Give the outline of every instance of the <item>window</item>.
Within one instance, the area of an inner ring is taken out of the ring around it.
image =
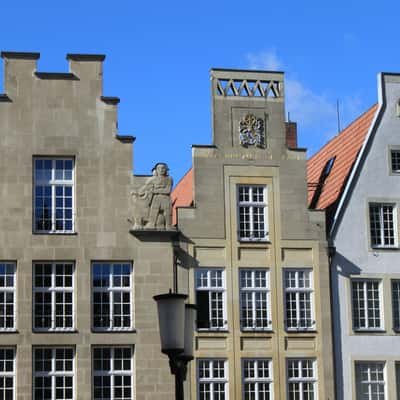
[[[396,383],[396,387],[397,399],[400,399],[400,363],[398,362],[395,363]]]
[[[353,326],[355,330],[368,330],[381,329],[380,302],[380,293],[379,288],[380,282],[376,280],[352,280],[352,293],[353,315]]]
[[[395,280],[393,281],[392,282],[392,296],[393,318],[393,329],[399,331],[400,331],[400,281],[396,280]]]
[[[71,158],[34,158],[34,231],[46,233],[70,233],[74,231],[74,209],[73,205],[74,167],[74,160]]]
[[[266,269],[244,269],[240,271],[240,288],[241,294],[240,298],[241,316],[241,326],[243,330],[254,330],[271,329],[270,311],[269,274]]]
[[[228,389],[227,368],[226,361],[222,359],[200,359],[198,362],[198,394],[199,400],[224,400],[228,398]]]
[[[197,329],[226,329],[227,323],[225,313],[225,292],[224,271],[221,269],[211,269],[199,268],[196,272],[196,300],[198,308],[197,319]]]
[[[315,325],[313,305],[313,294],[312,271],[308,269],[297,270],[291,269],[284,270],[285,301],[286,315],[286,328],[289,330],[301,330],[314,329]]]
[[[314,359],[289,359],[287,363],[287,378],[289,398],[291,400],[311,400],[316,399],[317,394],[316,363]]]
[[[272,399],[272,370],[271,361],[267,359],[245,359],[242,363],[243,391],[243,396],[244,400],[267,400]]]
[[[369,205],[370,223],[371,245],[373,247],[395,247],[397,242],[395,206],[392,204],[383,204],[373,203]]]
[[[100,400],[107,399],[112,400],[133,399],[133,351],[132,347],[95,347],[93,350],[93,400]]]
[[[15,291],[16,287],[15,280],[15,264],[6,262],[0,262],[0,331],[14,331],[16,328],[15,297]]]
[[[41,348],[34,348],[34,400],[48,399],[52,400],[59,399],[74,399],[74,349],[71,347],[45,347]]]
[[[34,263],[34,283],[33,288],[34,296],[34,329],[43,331],[60,330],[73,330],[74,326],[73,299],[73,284],[74,263],[58,262],[53,263]]]
[[[391,153],[391,169],[392,173],[400,173],[400,150],[391,150],[390,155]]]
[[[266,201],[266,187],[259,185],[238,185],[238,198],[239,240],[246,241],[268,240],[267,202]]]
[[[132,267],[130,263],[102,263],[96,262],[92,264],[92,296],[93,328],[96,330],[132,330]]]
[[[385,386],[384,369],[385,365],[384,362],[356,362],[356,380],[357,400],[385,400]]]
[[[14,400],[15,374],[15,348],[0,348],[0,400]]]

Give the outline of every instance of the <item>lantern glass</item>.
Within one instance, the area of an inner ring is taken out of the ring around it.
[[[185,329],[184,348],[183,357],[188,360],[193,360],[193,344],[194,336],[195,324],[197,313],[197,307],[192,304],[185,304]]]
[[[187,295],[172,293],[154,296],[153,298],[157,302],[160,334],[161,342],[161,349],[164,354],[178,354],[184,351],[185,308],[185,300],[187,299]]]

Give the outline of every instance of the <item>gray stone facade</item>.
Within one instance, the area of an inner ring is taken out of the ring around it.
[[[4,95],[0,96],[0,185],[1,189],[0,212],[0,262],[13,262],[16,266],[16,319],[15,330],[0,335],[0,349],[5,346],[15,349],[15,384],[16,400],[33,399],[33,351],[40,347],[72,347],[75,352],[74,391],[77,399],[88,400],[92,398],[93,350],[97,347],[126,346],[133,350],[132,369],[136,372],[133,378],[134,399],[169,399],[173,397],[173,382],[166,359],[160,352],[156,306],[151,296],[167,291],[172,284],[172,247],[170,243],[141,243],[129,233],[130,192],[132,188],[132,144],[135,138],[117,135],[117,97],[103,97],[102,56],[68,54],[69,73],[45,73],[37,71],[38,53],[16,53],[4,52]],[[74,205],[73,211],[74,229],[68,233],[47,233],[35,232],[33,205],[35,201],[33,183],[35,159],[72,159],[74,163],[73,189]],[[33,264],[37,262],[70,262],[74,264],[73,290],[74,314],[73,330],[66,332],[56,329],[51,332],[38,332],[33,329]],[[133,265],[132,278],[134,282],[130,291],[133,321],[131,328],[107,332],[98,332],[93,329],[92,296],[92,262],[128,263]]]

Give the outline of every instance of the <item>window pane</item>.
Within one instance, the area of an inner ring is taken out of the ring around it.
[[[256,185],[252,186],[244,185],[239,185],[237,190],[238,202],[238,235],[240,240],[266,240],[268,235],[267,218],[267,207],[265,195],[266,190],[265,186]]]
[[[47,347],[43,348],[34,348],[34,367],[33,372],[34,392],[34,400],[49,399],[72,399],[74,390],[73,386],[74,380],[74,370],[73,366],[74,354],[74,349],[70,347],[62,348]]]
[[[38,263],[33,265],[34,271],[33,277],[34,285],[33,291],[34,309],[34,328],[41,330],[55,330],[72,329],[74,317],[73,314],[73,277],[74,265],[71,263]]]
[[[131,329],[132,325],[131,288],[131,265],[128,263],[92,263],[92,313],[93,329],[108,330]]]
[[[227,380],[226,361],[221,359],[203,360],[201,359],[197,361],[198,373],[198,391],[201,399],[218,400],[226,399],[227,385]]]
[[[72,199],[73,187],[73,178],[72,174],[73,166],[73,159],[56,159],[35,159],[34,166],[35,166],[34,179],[34,203],[33,207],[34,211],[34,230],[40,232],[72,232],[73,228],[73,203]]]
[[[197,329],[217,329],[224,328],[226,324],[225,317],[225,303],[224,294],[225,290],[224,285],[223,270],[219,269],[208,269],[202,268],[195,271],[196,281],[196,303],[198,307],[197,316]]]
[[[130,399],[133,391],[132,384],[132,347],[100,347],[93,350],[93,389],[94,399],[102,400],[107,399]]]
[[[382,362],[356,362],[356,378],[357,396],[357,400],[385,400],[385,389],[384,370],[385,364]]]

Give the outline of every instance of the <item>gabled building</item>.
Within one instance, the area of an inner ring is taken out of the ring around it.
[[[328,232],[331,249],[331,276],[334,344],[337,400],[387,400],[400,398],[400,307],[399,228],[398,211],[400,204],[400,136],[400,74],[381,73],[378,79],[378,104],[361,116],[308,161],[308,178],[310,187],[309,202],[311,208],[327,208],[329,218]]]
[[[182,236],[180,262],[185,268],[178,271],[180,288],[188,291],[191,301],[199,306],[195,346],[195,360],[191,369],[191,398],[200,400],[243,399],[334,399],[328,257],[324,213],[307,209],[306,152],[296,146],[295,124],[284,122],[284,82],[282,72],[273,72],[212,69],[211,73],[212,91],[212,145],[193,145],[193,168],[184,176],[172,194],[176,225]]]
[[[5,93],[0,96],[0,399],[77,399],[81,400],[114,399],[168,399],[174,397],[174,381],[170,374],[166,357],[161,354],[156,307],[153,295],[167,292],[172,285],[173,248],[170,242],[163,241],[144,243],[132,236],[127,218],[131,215],[131,191],[136,181],[132,175],[132,145],[135,137],[119,135],[117,128],[117,97],[103,97],[102,55],[68,54],[69,73],[41,72],[37,70],[38,53],[3,52]]]

